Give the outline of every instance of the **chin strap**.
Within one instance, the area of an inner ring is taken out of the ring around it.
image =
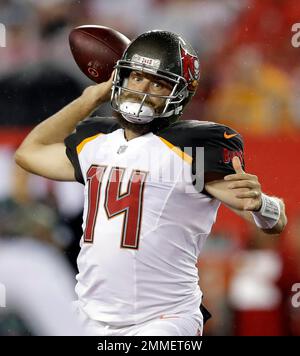
[[[152,121],[156,118],[168,118],[175,115],[179,115],[182,110],[182,106],[178,107],[174,110],[169,111],[156,116],[153,108],[147,105],[141,105],[140,103],[136,103],[127,101],[120,104],[120,112],[124,118],[128,121],[132,123],[140,124],[144,124],[148,123]]]
[[[146,124],[151,122],[155,118],[151,117],[146,117],[140,118],[142,117],[131,116],[128,114],[121,113],[125,120],[126,120],[131,123],[136,124]]]
[[[154,118],[155,113],[153,108],[147,105],[142,105],[139,103],[132,102],[126,101],[127,102],[123,102],[120,106],[120,110],[124,118],[128,121],[134,123],[138,123],[142,124],[151,122]]]

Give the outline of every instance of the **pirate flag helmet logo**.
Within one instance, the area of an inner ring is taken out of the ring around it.
[[[181,44],[180,48],[181,54],[183,76],[186,80],[188,84],[188,85],[187,89],[191,92],[195,92],[197,88],[199,79],[200,77],[200,67],[199,60],[197,56],[189,53],[187,49],[185,49]]]

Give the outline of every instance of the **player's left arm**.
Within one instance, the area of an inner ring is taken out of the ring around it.
[[[261,185],[257,176],[250,174],[244,172],[242,168],[241,163],[238,157],[233,157],[232,163],[235,173],[225,176],[224,179],[213,180],[205,184],[205,190],[212,196],[219,200],[236,213],[245,219],[253,223],[266,233],[271,234],[278,234],[282,232],[287,224],[287,220],[284,203],[282,199],[265,195],[261,190]]]

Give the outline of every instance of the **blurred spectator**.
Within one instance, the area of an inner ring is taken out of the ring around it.
[[[79,249],[79,243],[82,233],[81,225],[82,221],[83,197],[83,186],[75,182],[54,182],[28,173],[15,165],[13,159],[14,147],[0,145],[0,170],[2,173],[0,180],[0,201],[4,202],[13,199],[21,200],[25,202],[36,201],[44,202],[52,207],[57,212],[58,226],[56,223],[56,235],[60,241],[61,247],[65,250],[66,256],[72,264],[74,270],[78,270],[76,262]]]
[[[259,52],[253,47],[239,47],[232,55],[226,66],[222,68],[220,84],[217,86],[207,104],[206,119],[216,121],[231,126],[239,131],[243,133],[258,134],[264,134],[285,133],[292,132],[294,128],[294,123],[290,100],[292,92],[290,83],[286,73],[270,64],[264,62]]]
[[[261,52],[267,61],[286,69],[288,71],[296,65],[298,67],[300,56],[300,51],[296,51],[291,45],[291,38],[292,34],[291,29],[293,24],[299,22],[300,16],[300,8],[298,0],[249,0],[248,4],[237,20],[229,42],[225,45],[230,52],[234,48],[244,44],[253,45]]]
[[[69,34],[74,27],[90,22],[86,18],[86,1],[62,0],[56,0],[52,1],[46,0],[26,0],[34,7],[37,20],[35,31],[37,32],[39,39],[39,45],[40,57],[39,62],[51,64],[63,71],[76,78],[84,84],[91,82],[81,73],[72,57],[68,42]]]
[[[58,227],[58,218],[54,210],[47,205],[30,200],[24,180],[26,176],[21,169],[17,168],[16,173],[15,188],[13,198],[0,202],[0,282],[6,289],[7,308],[0,308],[0,333],[6,335],[18,334],[19,331],[36,335],[84,335],[71,309],[71,303],[75,296],[74,292],[75,280],[70,266],[66,261],[60,250],[64,242],[59,236],[54,234]],[[16,323],[16,330],[11,329]],[[26,325],[20,326],[20,321]]]
[[[123,0],[100,0],[102,1],[94,0],[90,0],[87,5],[89,17],[93,19],[95,24],[111,27],[123,33],[129,38],[133,38],[146,30],[149,23],[152,23],[153,19],[156,15],[156,7],[153,0],[126,0],[126,5]],[[159,27],[163,26],[162,22]]]
[[[29,63],[34,63],[38,62],[40,56],[39,49],[39,43],[38,34],[36,30],[36,14],[33,8],[26,3],[16,0],[6,0],[0,2],[0,22],[6,26],[7,45],[5,49],[1,49],[0,56],[1,54],[0,67],[0,76],[4,74],[13,73],[23,67],[24,64]]]
[[[284,322],[283,303],[283,296],[278,284],[283,271],[283,262],[277,250],[278,242],[278,238],[269,236],[253,228],[253,232],[247,250],[236,254],[233,265],[234,267],[229,287],[229,301],[234,313],[233,326],[234,324],[234,334],[240,336],[252,335],[253,336],[274,336],[285,335],[287,331],[286,325]]]
[[[232,314],[227,296],[228,292],[228,286],[231,276],[231,263],[232,257],[238,250],[239,246],[231,239],[223,233],[221,234],[212,234],[206,242],[206,243],[199,259],[198,266],[200,283],[203,293],[203,303],[211,313],[212,317],[205,326],[204,331],[204,335],[208,336],[219,335],[232,335]]]
[[[214,53],[219,52],[223,47],[228,37],[232,25],[241,11],[245,8],[248,2],[247,0],[225,0],[221,1],[217,0],[175,0],[159,1],[155,2],[160,5],[157,9],[155,16],[151,16],[146,23],[146,29],[161,28],[181,34],[185,38],[192,44],[194,48],[198,50],[200,57],[206,60]]]

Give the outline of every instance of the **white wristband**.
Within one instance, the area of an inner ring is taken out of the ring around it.
[[[261,209],[257,212],[252,212],[252,213],[255,223],[259,228],[264,229],[270,229],[274,227],[277,223],[279,221],[280,215],[280,205],[278,199],[270,197],[262,193],[262,204]]]

